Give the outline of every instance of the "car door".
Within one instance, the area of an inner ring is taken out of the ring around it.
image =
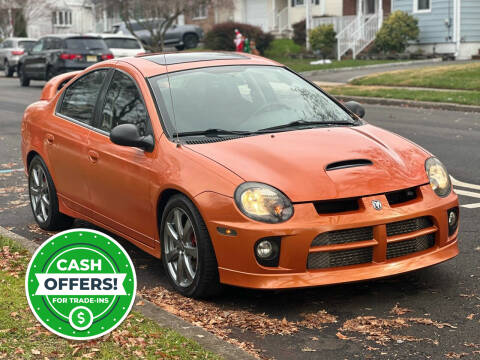
[[[142,135],[153,134],[149,118],[142,95],[134,79],[122,71],[115,70],[105,94],[102,106],[100,106],[96,126],[99,130],[91,133],[88,150],[90,161],[90,172],[93,176],[89,180],[92,209],[104,224],[119,231],[125,235],[153,248],[155,247],[154,239],[157,233],[156,202],[151,192],[153,179],[157,176],[153,167],[154,152],[147,152],[139,148],[114,145],[109,138],[110,131],[117,125],[129,123],[135,124]]]
[[[3,68],[5,61],[5,45],[7,42],[6,40],[0,44],[0,66],[2,66]]]
[[[66,88],[58,102],[55,114],[49,124],[49,128],[45,135],[48,156],[51,170],[58,193],[66,205],[75,211],[85,214],[90,197],[88,183],[92,175],[88,154],[88,143],[95,114],[95,107],[106,79],[109,69],[100,69],[92,71],[81,77]]]
[[[46,44],[46,39],[42,37],[34,46],[30,54],[25,57],[24,62],[24,72],[29,78],[39,79],[43,78],[44,71],[42,71],[45,65],[45,56],[44,56]]]

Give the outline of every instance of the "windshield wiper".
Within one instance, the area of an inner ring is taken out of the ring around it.
[[[355,125],[355,122],[339,121],[311,121],[301,120],[297,120],[286,124],[260,129],[256,131],[257,133],[266,132],[273,130],[278,130],[299,127],[314,125],[330,126],[333,125],[342,125],[340,126],[351,125],[349,126]]]
[[[231,130],[217,129],[213,128],[211,129],[202,130],[196,131],[182,132],[178,133],[179,138],[180,137],[189,136],[195,136],[200,135],[209,136],[230,135],[249,135],[253,133],[249,131],[239,131]]]

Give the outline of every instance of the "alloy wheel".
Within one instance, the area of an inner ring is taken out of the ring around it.
[[[194,282],[198,267],[198,257],[197,238],[193,226],[192,221],[187,213],[179,207],[174,207],[167,215],[165,224],[163,238],[165,242],[165,257],[169,274],[177,286],[184,287],[188,287]]]
[[[39,222],[44,223],[49,219],[50,211],[50,192],[47,177],[44,169],[39,165],[35,165],[31,171],[29,180],[30,200],[32,207],[34,215]]]

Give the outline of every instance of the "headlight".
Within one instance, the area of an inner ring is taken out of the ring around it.
[[[277,223],[287,221],[293,214],[293,207],[290,201],[285,195],[275,188],[265,184],[253,182],[247,182],[240,185],[236,190],[234,195],[235,201],[239,209],[248,217],[255,220],[270,223]]]
[[[437,195],[441,197],[445,197],[449,195],[451,191],[451,184],[450,177],[447,170],[443,164],[435,157],[432,157],[426,160],[425,166],[426,172],[430,182],[432,188]]]

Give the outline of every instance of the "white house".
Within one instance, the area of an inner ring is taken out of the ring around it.
[[[44,2],[30,1],[27,9],[25,9],[27,24],[27,33],[29,37],[39,37],[47,34],[62,33],[85,33],[92,32],[96,27],[95,5],[90,0],[49,0]]]
[[[263,31],[273,32],[279,35],[287,33],[292,30],[292,25],[297,22],[305,19],[305,2],[308,0],[234,0],[235,8],[233,15],[233,20],[237,22],[243,22],[262,27]],[[342,8],[341,1],[335,0],[311,0],[311,11],[312,17],[316,17],[341,15]]]

